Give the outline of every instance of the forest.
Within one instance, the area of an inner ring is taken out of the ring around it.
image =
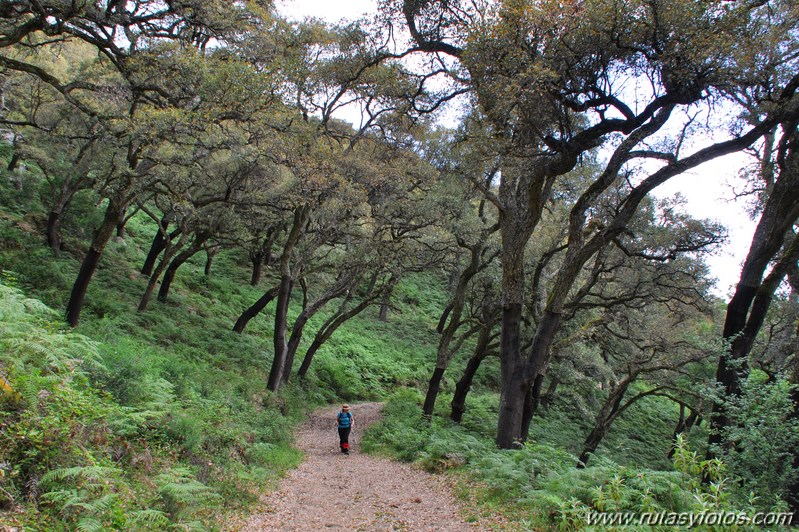
[[[347,401],[384,401],[384,419],[365,433],[363,448],[451,478],[475,515],[496,515],[512,530],[590,530],[590,512],[799,512],[799,4],[790,0],[382,0],[374,17],[340,24],[282,18],[272,0],[11,0],[0,3],[0,530],[221,530],[233,516],[246,516],[303,456],[292,444],[292,430],[316,407]],[[659,187],[680,175],[718,171],[732,154],[747,160],[730,195],[746,205],[754,232],[733,290],[720,297],[705,259],[728,245],[728,229],[717,220],[690,215],[681,196],[658,195]]]

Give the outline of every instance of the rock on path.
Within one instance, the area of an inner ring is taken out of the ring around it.
[[[306,456],[305,461],[282,481],[278,491],[265,495],[261,502],[266,512],[254,515],[238,530],[254,531],[383,530],[432,531],[452,531],[477,530],[479,526],[464,521],[447,485],[439,478],[401,463],[360,453],[360,438],[365,427],[380,418],[381,403],[366,403],[351,406],[356,423],[350,438],[352,449],[349,457],[340,453],[335,425],[336,407],[329,407],[314,413],[296,434],[296,443]]]

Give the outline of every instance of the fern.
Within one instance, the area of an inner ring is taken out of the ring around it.
[[[96,532],[104,530],[103,522],[91,517],[84,517],[79,520],[76,526],[76,530],[83,532]]]
[[[164,512],[153,509],[143,509],[145,510],[134,511],[129,514],[129,519],[132,524],[142,525],[149,529],[166,528],[170,523],[169,517]]]
[[[209,487],[193,478],[193,473],[188,468],[176,467],[155,477],[155,482],[162,497],[165,505],[170,514],[176,517],[188,515],[192,515],[200,506],[208,506],[222,498]]]
[[[80,466],[68,468],[57,469],[50,471],[42,477],[41,484],[45,485],[70,479],[79,479],[98,482],[100,479],[109,478],[113,475],[117,475],[122,472],[116,467],[93,466]]]

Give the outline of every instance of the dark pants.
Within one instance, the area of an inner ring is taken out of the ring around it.
[[[341,452],[348,453],[348,447],[346,449],[344,446],[345,442],[348,445],[348,441],[351,429],[351,427],[342,428],[339,426],[338,430],[340,441]]]

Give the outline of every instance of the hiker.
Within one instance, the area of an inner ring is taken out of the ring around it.
[[[349,441],[348,441],[350,432],[354,424],[354,419],[350,411],[349,405],[343,404],[341,410],[337,415],[337,426],[339,435],[341,452],[345,454],[349,454]]]

